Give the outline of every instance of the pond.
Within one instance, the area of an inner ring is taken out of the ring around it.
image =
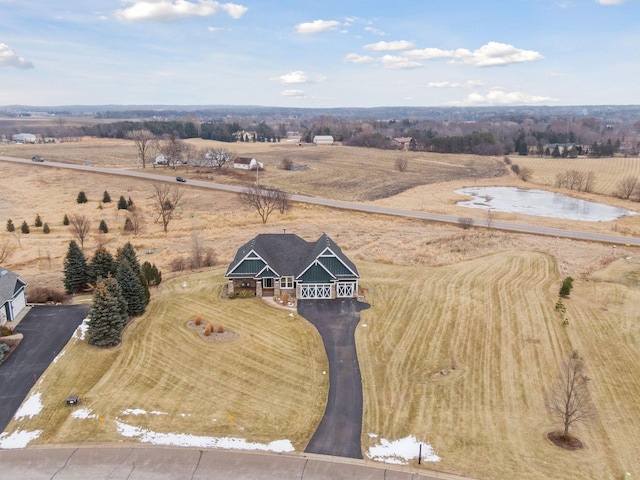
[[[522,189],[514,187],[474,187],[454,191],[454,193],[474,197],[470,200],[458,202],[457,205],[473,208],[505,212],[520,213],[539,216],[585,221],[611,221],[627,215],[638,215],[635,212],[599,203],[581,200],[561,194],[535,189]]]

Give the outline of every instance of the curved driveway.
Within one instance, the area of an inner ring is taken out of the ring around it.
[[[361,440],[363,402],[361,378],[355,343],[355,331],[360,319],[359,311],[369,307],[369,304],[359,302],[354,299],[337,299],[333,300],[298,300],[298,313],[317,328],[323,340],[329,363],[329,391],[324,416],[304,452],[362,459]]]
[[[475,219],[474,226],[489,227],[493,229],[521,233],[525,233],[607,243],[640,246],[640,238],[618,236],[528,225],[508,222],[491,221],[489,226],[487,219]],[[319,205],[335,208],[409,218],[413,218],[446,223],[459,224],[459,216],[438,214],[344,201],[312,197],[303,195],[291,195],[291,201]],[[175,183],[175,179],[167,176],[144,172],[113,168],[106,168],[46,161],[41,163],[13,157],[0,156],[0,160],[15,163],[29,164],[35,167],[48,167],[63,168],[96,173],[134,177],[149,180]],[[244,187],[228,185],[196,180],[190,180],[185,185],[236,193],[242,192]]]

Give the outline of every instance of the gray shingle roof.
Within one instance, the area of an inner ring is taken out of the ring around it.
[[[26,286],[26,283],[21,280],[18,275],[10,271],[0,267],[0,305],[11,299],[14,295],[21,287]]]

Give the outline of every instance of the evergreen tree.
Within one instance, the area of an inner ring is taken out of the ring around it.
[[[141,276],[135,273],[129,262],[126,258],[120,258],[117,260],[116,279],[122,290],[123,296],[127,304],[127,312],[130,318],[143,314],[146,308],[147,300],[144,287],[141,281]]]
[[[118,202],[117,207],[118,210],[126,210],[127,208],[127,202],[124,196],[121,195]]]
[[[106,234],[107,232],[108,234],[108,228],[106,222],[102,219],[99,225],[99,231]]]
[[[28,225],[26,221],[23,221],[22,225],[21,226],[21,231],[23,234],[27,234],[30,233],[30,230]]]
[[[116,264],[112,254],[107,251],[104,247],[100,247],[96,251],[89,264],[89,282],[95,285],[101,279],[106,279],[107,277],[115,275],[116,269]]]
[[[147,282],[148,286],[155,286],[160,284],[162,280],[162,276],[161,273],[155,265],[145,261],[142,265],[142,273]]]
[[[130,233],[134,231],[134,225],[130,217],[125,218],[124,231]]]
[[[120,342],[123,323],[123,317],[121,311],[121,303],[116,296],[112,294],[104,281],[99,281],[94,291],[93,304],[90,315],[90,320],[88,324],[88,344],[105,347],[114,346]]]
[[[82,251],[76,242],[73,240],[69,242],[68,251],[64,263],[64,285],[67,293],[76,293],[86,286],[89,279],[86,259]]]
[[[65,214],[63,220],[63,224],[64,226],[68,226],[70,223],[69,219],[67,214]]]
[[[43,228],[43,233],[46,234],[50,233],[50,229],[47,223],[44,223]]]
[[[103,197],[102,202],[105,203],[109,203],[111,202],[111,198],[107,190],[106,189],[103,193]]]
[[[115,277],[109,275],[104,281],[105,285],[109,291],[112,297],[117,300],[118,307],[118,311],[120,314],[120,318],[115,326],[119,333],[121,339],[121,334],[128,320],[127,305],[126,301],[122,292],[122,290]]]
[[[37,214],[35,219],[34,224],[37,227],[42,227],[43,223],[39,214]]]
[[[565,297],[569,296],[573,286],[572,283],[573,283],[573,279],[570,275],[563,280],[563,282],[561,288],[559,292],[559,295]]]
[[[77,203],[81,204],[83,203],[87,203],[88,201],[88,200],[84,191],[80,191],[77,197]]]
[[[7,222],[6,228],[8,232],[13,232],[15,231],[15,227],[11,219],[8,219]]]
[[[116,262],[120,262],[122,259],[126,259],[129,263],[133,271],[136,275],[140,275],[141,271],[141,267],[136,254],[135,250],[130,242],[127,242],[124,246],[118,249],[116,255]]]

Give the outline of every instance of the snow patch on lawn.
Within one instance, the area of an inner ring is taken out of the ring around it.
[[[92,410],[88,408],[84,408],[73,411],[71,415],[72,418],[85,419],[90,419],[97,418],[96,414],[92,413]]]
[[[40,413],[43,407],[41,400],[41,394],[37,392],[33,394],[25,401],[23,403],[15,414],[14,419],[19,420],[25,417],[31,418],[36,415]]]
[[[84,340],[88,329],[89,318],[85,318],[81,324],[78,327],[74,333],[73,338],[75,339]]]
[[[3,433],[0,434],[0,449],[17,449],[24,448],[28,445],[30,441],[35,439],[39,437],[43,430],[29,431],[23,431],[18,429],[18,430],[11,434]]]
[[[370,447],[366,454],[371,459],[386,463],[404,465],[408,464],[410,460],[418,458],[420,451],[420,444],[422,444],[422,461],[429,462],[440,462],[440,457],[436,455],[432,447],[428,444],[418,441],[414,436],[409,436],[404,438],[392,441],[381,439],[379,444]],[[369,434],[369,436],[375,438],[374,434]]]
[[[125,409],[127,410],[123,410],[122,413],[124,415],[145,415],[147,414],[146,410],[142,409]]]
[[[249,442],[245,439],[239,438],[198,436],[190,434],[162,433],[155,432],[116,421],[116,425],[120,434],[126,437],[137,437],[142,443],[150,443],[156,445],[188,447],[213,448],[243,450],[270,451],[278,453],[291,452],[295,450],[293,446],[289,440],[278,440],[265,444]]]

